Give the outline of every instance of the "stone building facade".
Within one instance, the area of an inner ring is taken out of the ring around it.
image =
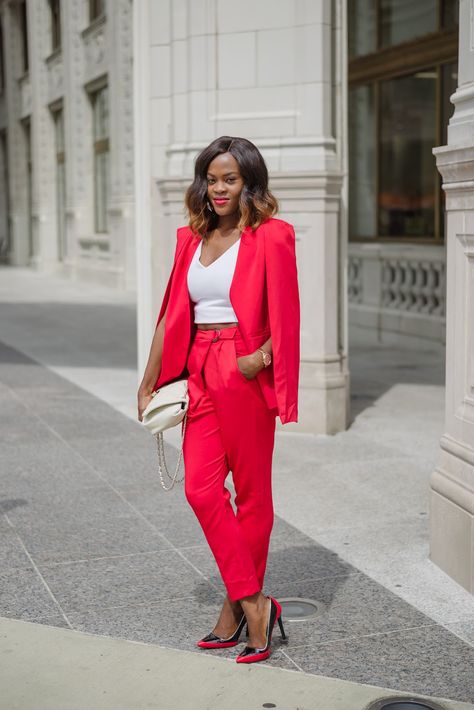
[[[0,162],[0,180],[8,184],[8,191],[2,191],[3,210],[0,220],[0,245],[3,261],[16,265],[31,265],[39,269],[60,272],[75,278],[98,281],[122,288],[134,288],[136,275],[134,228],[132,58],[132,0],[116,0],[108,13],[104,3],[85,0],[54,2],[48,0],[4,1],[0,3],[3,53],[3,90],[0,99],[0,132],[2,136]]]

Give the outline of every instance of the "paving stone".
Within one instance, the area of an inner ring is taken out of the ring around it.
[[[56,518],[50,522],[43,519],[35,524],[32,520],[25,523],[17,523],[17,532],[34,561],[39,565],[134,554],[168,549],[172,546],[165,538],[139,518],[133,517],[98,517],[93,525],[90,518],[82,521],[78,519]]]
[[[30,565],[30,567],[18,568],[1,568],[0,573],[0,616],[9,617],[42,623],[48,623],[48,619],[59,616],[61,612],[55,600],[51,597],[45,584],[34,567]]]
[[[291,643],[285,651],[305,672],[400,690],[404,693],[417,693],[442,697],[467,702],[474,702],[474,649],[442,627],[433,625],[416,629],[405,629],[397,632],[352,638],[340,641],[291,649]]]
[[[196,586],[203,583],[203,578],[177,553],[171,550],[83,561],[57,565],[40,565],[41,572],[54,595],[66,612],[109,607],[124,604],[136,604],[164,599],[185,598],[192,596]]]
[[[287,623],[292,649],[297,646],[330,641],[375,633],[381,633],[398,629],[429,626],[433,623],[431,619],[363,574],[352,573],[346,576],[337,576],[311,581],[293,581],[288,583],[274,584],[270,589],[270,593],[278,599],[296,597],[310,599],[321,603],[323,610],[322,615]]]

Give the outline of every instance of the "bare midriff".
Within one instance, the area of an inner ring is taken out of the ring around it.
[[[238,324],[237,322],[225,323],[200,323],[196,324],[198,329],[207,330],[220,329],[237,326]]]

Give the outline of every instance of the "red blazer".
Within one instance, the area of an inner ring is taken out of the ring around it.
[[[295,247],[295,234],[292,225],[280,219],[270,218],[253,231],[249,226],[242,232],[234,274],[230,289],[230,298],[248,354],[254,351],[272,335],[272,364],[258,373],[256,377],[268,407],[276,409],[282,423],[296,422],[298,415],[298,394],[300,343],[300,308]],[[157,321],[157,326],[167,307],[161,370],[154,387],[156,389],[173,380],[187,376],[186,362],[196,327],[193,321],[194,304],[190,298],[187,285],[187,272],[200,239],[189,227],[180,227],[177,232],[177,241],[173,267],[167,285]]]

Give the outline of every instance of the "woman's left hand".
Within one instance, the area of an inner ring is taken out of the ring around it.
[[[253,379],[264,366],[262,357],[260,352],[257,351],[248,355],[237,357],[237,365],[240,371],[243,376],[250,380]]]

